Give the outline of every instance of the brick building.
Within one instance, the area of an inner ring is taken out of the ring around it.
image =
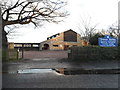
[[[40,43],[40,50],[67,50],[69,47],[74,46],[82,46],[83,42],[83,40],[81,40],[80,34],[79,34],[74,31],[70,29],[71,30],[64,31],[66,32],[59,33],[47,38],[47,40]]]
[[[68,50],[69,47],[76,46],[84,46],[88,45],[88,42],[86,42],[83,40],[81,40],[80,34],[79,34],[74,31],[70,29],[71,30],[68,30],[64,32],[55,34],[56,35],[51,35],[53,36],[46,38],[48,39],[40,43],[9,43],[8,46],[9,49],[17,49],[22,50],[22,48],[25,50]]]

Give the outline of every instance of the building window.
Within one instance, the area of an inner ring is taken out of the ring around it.
[[[54,47],[58,47],[58,45],[53,45]]]
[[[56,34],[52,36],[47,38],[47,40],[52,39],[60,35],[59,33],[57,34]]]
[[[73,47],[76,47],[78,45],[73,45]]]
[[[64,33],[64,41],[71,42],[77,42],[77,33],[72,31],[67,31],[65,32]]]
[[[60,47],[64,47],[61,45],[60,43]]]

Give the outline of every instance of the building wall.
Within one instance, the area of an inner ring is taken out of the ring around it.
[[[45,44],[48,44],[49,46],[49,50],[62,50],[63,49],[62,45],[64,38],[63,40],[64,34],[63,32],[61,33],[57,36],[51,39],[44,41],[40,43],[40,50],[43,50]],[[58,47],[52,46],[54,45],[58,45]]]
[[[81,40],[82,47],[83,46],[88,46],[89,44],[89,42],[84,40]]]
[[[14,49],[14,43],[8,43],[8,49]]]

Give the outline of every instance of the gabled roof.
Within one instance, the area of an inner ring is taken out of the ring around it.
[[[56,33],[58,34],[55,34],[49,37],[47,37],[47,40],[52,39],[54,37],[55,37],[60,34],[60,33]],[[73,32],[77,34],[77,32],[76,32],[71,29],[68,30],[63,32],[60,32],[62,33],[69,32],[69,31]]]
[[[71,29],[68,30],[63,32],[67,32],[71,31],[75,33],[78,33],[76,32]]]

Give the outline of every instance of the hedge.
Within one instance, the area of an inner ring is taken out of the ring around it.
[[[90,46],[86,47],[71,47],[70,49],[70,53],[68,54],[68,58],[74,60],[74,59],[81,60],[89,60],[87,59],[92,60],[114,60],[119,59],[120,61],[120,47],[101,47],[93,46]]]
[[[2,61],[7,61],[14,60],[18,60],[18,51],[14,49],[13,50],[11,49],[3,49],[2,52]]]

